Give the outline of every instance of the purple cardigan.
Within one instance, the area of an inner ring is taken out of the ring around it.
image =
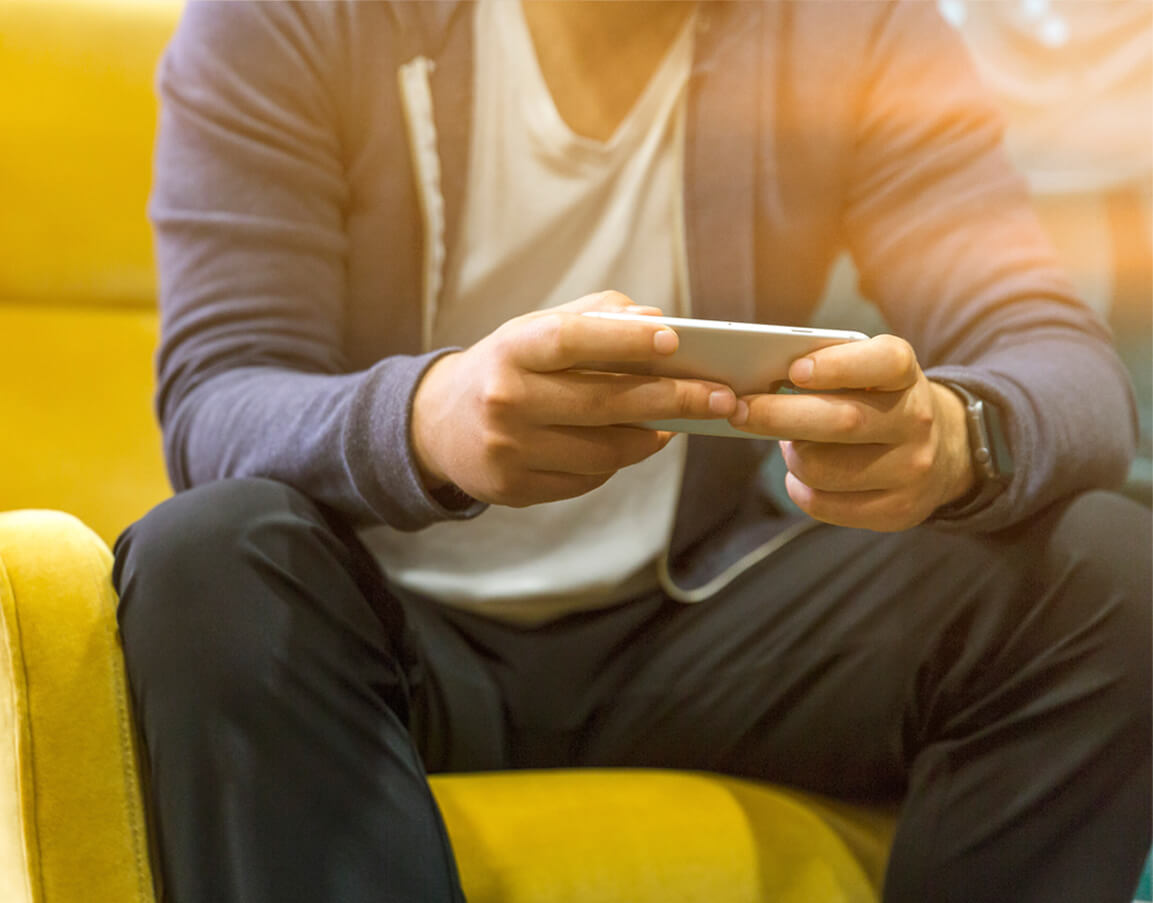
[[[289,483],[361,524],[383,521],[404,530],[477,514],[479,505],[451,511],[424,491],[407,435],[414,386],[437,353],[420,353],[422,229],[398,88],[398,67],[419,53],[435,61],[432,87],[450,249],[462,200],[469,142],[473,34],[467,2],[190,3],[159,72],[162,112],[150,213],[155,224],[162,299],[158,405],[171,477],[178,490],[225,477],[262,476]],[[1105,328],[1073,295],[1028,207],[1025,188],[1002,154],[1000,123],[978,85],[962,46],[929,2],[847,2],[703,3],[690,86],[685,171],[686,228],[694,314],[702,317],[804,324],[821,296],[830,262],[843,247],[852,252],[866,293],[915,349],[928,375],[964,384],[1005,409],[1018,475],[992,507],[942,528],[988,531],[1014,524],[1071,491],[1121,482],[1136,441],[1136,414],[1128,381]],[[692,437],[671,552],[677,582],[696,586],[791,523],[756,490],[763,442]]]

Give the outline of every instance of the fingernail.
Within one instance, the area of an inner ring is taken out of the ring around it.
[[[675,351],[678,345],[678,336],[672,329],[659,329],[653,336],[653,346],[657,353],[664,354],[670,354]]]
[[[730,390],[717,389],[710,394],[708,403],[710,411],[721,416],[728,416],[729,412],[733,409],[734,396]]]
[[[735,426],[741,426],[746,423],[749,415],[749,405],[744,401],[738,398],[735,413],[729,419],[730,423]]]
[[[802,358],[792,363],[789,373],[790,379],[795,383],[806,383],[811,379],[814,368],[813,360],[806,358]]]

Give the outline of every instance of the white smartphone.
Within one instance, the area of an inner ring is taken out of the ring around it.
[[[823,329],[606,312],[585,312],[584,316],[615,320],[663,324],[677,331],[680,343],[673,354],[659,360],[640,362],[597,361],[583,364],[578,368],[646,375],[707,379],[729,385],[739,395],[772,393],[790,385],[786,374],[792,361],[822,347],[867,339],[867,335],[856,331]],[[734,428],[724,419],[707,420],[678,419],[644,422],[645,427],[706,435],[745,438],[762,438]]]

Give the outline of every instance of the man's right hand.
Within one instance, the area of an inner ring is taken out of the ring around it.
[[[636,308],[628,297],[611,291],[585,297],[565,305],[516,317],[466,350],[442,357],[429,368],[415,392],[411,439],[422,476],[430,490],[451,484],[482,502],[519,507],[578,496],[602,485],[619,469],[641,461],[664,447],[674,434],[626,425],[640,421],[676,418],[715,419],[734,415],[738,402],[730,387],[707,381],[570,370],[574,365],[591,360],[643,361],[666,357],[677,348],[677,335],[668,327],[580,316],[586,310],[660,313],[656,308]]]

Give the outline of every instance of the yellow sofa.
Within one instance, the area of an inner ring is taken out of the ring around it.
[[[155,107],[151,73],[181,6],[168,0],[0,0],[0,198],[0,404],[6,436],[0,454],[0,584],[0,902],[10,903],[150,903],[156,898],[115,616],[108,544],[124,526],[169,494],[151,404],[151,357],[156,336],[155,288],[145,208]],[[749,782],[682,772],[593,770],[438,776],[432,780],[454,843],[470,903],[679,903],[874,901],[883,873],[893,818]]]

